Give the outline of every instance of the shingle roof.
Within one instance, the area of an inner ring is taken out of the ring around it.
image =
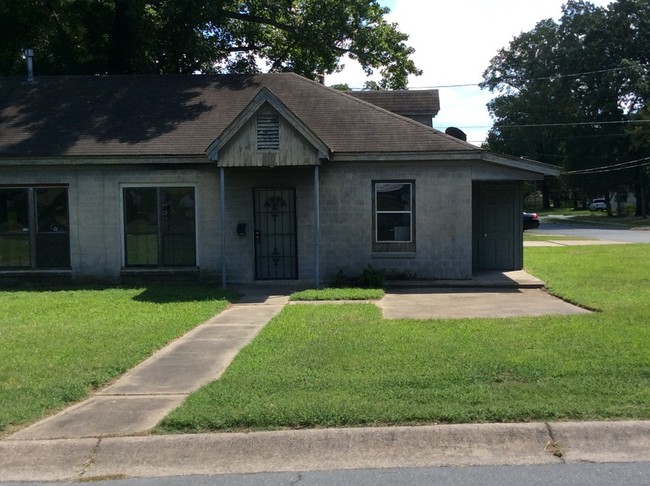
[[[405,90],[385,91],[377,90],[355,91],[349,91],[348,94],[392,112],[408,117],[413,116],[427,116],[432,118],[436,116],[440,109],[439,92],[436,88],[429,90]]]
[[[294,74],[266,74],[260,75],[95,76],[37,77],[33,84],[18,78],[0,78],[0,157],[113,156],[201,156],[265,85],[334,153],[476,152],[478,148],[342,92],[334,90]]]

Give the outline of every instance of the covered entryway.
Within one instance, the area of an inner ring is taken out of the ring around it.
[[[297,264],[296,214],[295,205],[295,190],[285,188],[253,189],[254,209],[255,270],[255,280],[296,279],[298,275]]]
[[[221,286],[226,289],[228,267],[237,268],[232,273],[242,280],[295,280],[308,278],[312,275],[316,287],[320,286],[320,241],[319,178],[321,164],[330,158],[330,148],[267,87],[261,87],[256,95],[208,148],[207,156],[217,162],[220,170],[221,244]],[[234,182],[240,189],[232,199],[235,210],[226,208],[226,181],[225,168],[250,169],[255,173],[245,181],[233,175]],[[306,213],[309,207],[303,178],[307,167],[313,167],[313,203],[311,215]],[[253,202],[252,215],[249,202],[233,202],[244,192],[253,190]],[[227,224],[228,219],[236,217],[237,240],[233,243]],[[253,218],[253,246],[242,246],[249,236],[246,231],[246,225]],[[305,232],[308,224],[314,232],[311,242]],[[282,168],[292,167],[292,174],[284,173]],[[299,207],[296,201],[296,192],[302,195]],[[309,248],[313,243],[313,257],[308,256]],[[307,224],[297,228],[297,220]],[[229,264],[227,253],[233,254]],[[300,255],[298,249],[298,239],[301,243]],[[266,179],[263,174],[272,174]],[[249,256],[252,248],[254,255]],[[264,186],[255,186],[261,182]]]
[[[522,203],[520,184],[516,183],[475,183],[473,193],[473,271],[494,270],[517,270],[523,268]]]

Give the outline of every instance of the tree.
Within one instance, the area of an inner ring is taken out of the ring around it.
[[[484,74],[483,87],[498,95],[488,105],[495,122],[489,134],[487,144],[493,150],[561,165],[569,172],[623,162],[633,155],[625,127],[635,114],[646,106],[650,92],[648,88],[650,4],[647,0],[619,0],[605,9],[581,0],[570,0],[563,8],[563,15],[558,23],[550,19],[539,22],[532,31],[520,35],[494,57]],[[595,172],[571,177],[568,183],[579,197],[603,195],[635,180],[633,171]],[[544,206],[550,203],[547,190]]]
[[[346,54],[357,60],[369,75],[378,69],[386,88],[404,88],[409,74],[421,74],[411,59],[412,50],[406,43],[408,36],[383,18],[389,12],[374,0],[279,0],[273,1],[195,0],[3,0],[0,9],[0,75],[24,74],[24,67],[20,57],[21,49],[29,47],[36,50],[35,66],[40,74],[99,74],[229,72],[292,71],[311,78],[340,69],[340,58]]]

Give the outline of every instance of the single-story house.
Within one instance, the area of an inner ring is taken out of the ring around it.
[[[319,284],[339,273],[356,276],[369,265],[390,274],[425,279],[468,279],[477,271],[492,269],[512,270],[522,268],[522,182],[559,174],[557,168],[527,160],[495,155],[354,95],[334,90],[294,74],[243,75],[38,77],[34,79],[0,78],[0,277],[59,275],[74,279],[118,281],[129,276],[178,275],[219,280],[224,284],[286,279],[307,285]]]

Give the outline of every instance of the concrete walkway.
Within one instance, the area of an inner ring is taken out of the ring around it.
[[[574,246],[586,246],[609,245],[622,245],[628,244],[630,243],[621,241],[601,240],[554,240],[550,239],[545,241],[524,241],[524,247],[551,247]]]
[[[88,399],[12,435],[9,440],[98,437],[145,434],[171,411],[183,402],[189,394],[220,376],[241,349],[248,344],[264,325],[279,312],[288,301],[288,295],[273,295],[260,288],[257,292],[249,292],[242,300],[153,355],[109,386],[97,392]]]

